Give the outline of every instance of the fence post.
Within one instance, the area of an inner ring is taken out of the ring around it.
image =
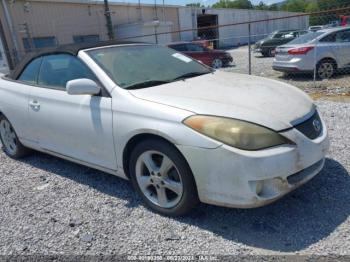
[[[317,81],[316,83],[317,77],[317,42],[315,43],[314,56],[314,67],[313,78],[314,88],[318,87],[317,86]]]
[[[249,59],[249,74],[250,76],[252,72],[251,63],[251,25],[249,22],[248,27],[248,31],[249,35],[248,40],[248,49],[249,55],[248,53]]]

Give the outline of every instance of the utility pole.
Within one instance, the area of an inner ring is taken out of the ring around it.
[[[138,0],[138,5],[139,17],[139,21],[142,21],[142,13],[141,4],[141,0]]]
[[[26,49],[27,47],[29,51],[32,51],[35,47],[33,40],[31,36],[31,35],[28,23],[25,20],[23,24],[19,24],[22,29],[20,32],[25,34],[27,40],[27,44]]]
[[[5,19],[9,28],[10,33],[11,37],[14,47],[14,53],[15,63],[17,63],[19,59],[18,53],[19,49],[19,46],[17,36],[13,25],[12,18],[7,6],[6,0],[2,0],[2,3],[1,1],[4,11],[5,15]]]
[[[157,0],[155,0],[154,3],[155,16],[154,20],[158,20],[158,13],[157,4]]]
[[[108,34],[109,39],[112,40],[114,39],[114,33],[112,21],[111,16],[111,12],[109,6],[108,0],[104,0],[105,14],[106,19],[106,23]]]

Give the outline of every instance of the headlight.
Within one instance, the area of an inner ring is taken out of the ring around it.
[[[274,131],[264,127],[244,121],[221,117],[200,115],[196,115],[185,119],[183,123],[187,126],[195,130],[204,135],[236,148],[247,150],[258,150],[280,145],[285,144],[295,144],[286,138],[280,135]]]

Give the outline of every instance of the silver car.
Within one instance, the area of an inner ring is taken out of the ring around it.
[[[323,79],[331,78],[338,70],[350,69],[350,27],[337,27],[339,28],[325,29],[315,32],[311,32],[301,37],[294,40],[288,44],[281,46],[276,49],[276,55],[273,64],[273,69],[278,71],[290,73],[315,73],[316,77]]]

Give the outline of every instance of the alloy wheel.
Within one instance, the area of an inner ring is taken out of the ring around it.
[[[2,141],[5,144],[3,145],[10,154],[15,155],[18,149],[17,138],[17,137],[11,125],[8,120],[4,119],[2,119],[0,123],[0,133]]]
[[[324,62],[320,64],[318,70],[318,76],[322,79],[327,79],[332,77],[334,73],[334,67],[333,63],[329,62]]]
[[[141,191],[147,199],[156,205],[162,208],[173,208],[179,203],[182,197],[184,189],[183,183],[178,169],[172,160],[165,155],[157,151],[147,151],[140,155],[136,163],[136,181]]]
[[[220,59],[216,59],[212,62],[212,66],[215,70],[216,69],[222,68],[223,64],[222,60]]]

